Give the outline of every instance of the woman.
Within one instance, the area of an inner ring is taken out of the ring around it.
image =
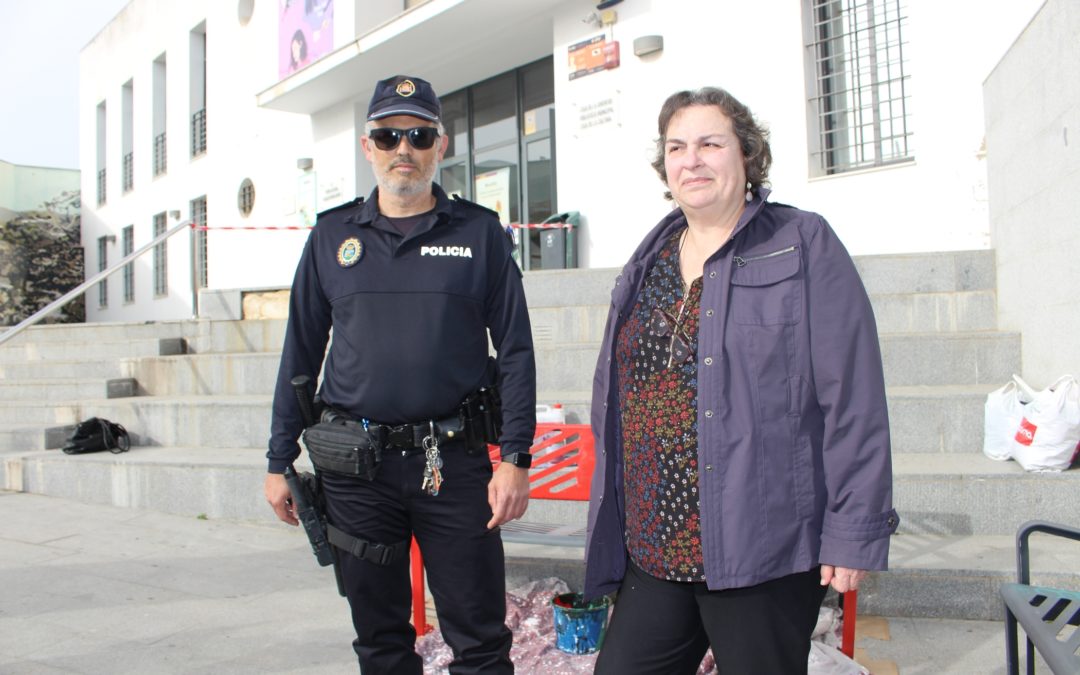
[[[707,88],[673,94],[661,108],[655,167],[677,207],[647,235],[618,278],[594,381],[592,424],[599,450],[590,506],[585,594],[590,598],[618,590],[613,616],[596,666],[596,673],[694,673],[710,645],[721,673],[806,673],[811,633],[828,584],[840,592],[856,589],[867,570],[886,570],[889,538],[899,522],[892,505],[890,442],[879,344],[870,303],[849,255],[821,216],[765,201],[771,154],[766,133],[743,104],[721,89]]]

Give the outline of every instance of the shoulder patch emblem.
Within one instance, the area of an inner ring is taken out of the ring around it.
[[[362,242],[357,237],[350,237],[345,240],[339,248],[337,255],[337,260],[340,266],[344,268],[350,267],[357,263],[362,257],[364,249]]]

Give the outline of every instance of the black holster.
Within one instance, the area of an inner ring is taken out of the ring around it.
[[[461,406],[461,416],[466,435],[468,452],[486,451],[487,444],[497,444],[502,429],[501,402],[498,387],[493,385],[488,387],[482,387],[464,400]]]

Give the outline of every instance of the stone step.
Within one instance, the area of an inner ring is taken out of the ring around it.
[[[975,250],[859,256],[854,257],[854,261],[867,292],[871,295],[906,293],[941,293],[994,290],[996,286],[996,271],[994,250]]]
[[[55,425],[71,424],[91,416],[102,416],[124,424],[132,434],[151,439],[154,445],[185,445],[191,442],[165,433],[166,428],[202,434],[200,442],[210,443],[211,447],[261,445],[268,428],[261,420],[268,419],[276,370],[276,356],[269,354],[158,357],[139,361],[133,370],[143,396],[121,399],[104,399],[105,380],[47,383],[0,382],[0,399],[7,402],[0,410],[0,425],[38,425],[40,430]],[[928,387],[892,387],[887,391],[894,454],[921,453],[981,454],[983,438],[983,404],[993,385]],[[568,423],[588,424],[592,391],[552,388],[559,376],[541,370],[537,403],[561,403]],[[36,437],[24,434],[9,440],[11,450],[44,449],[40,432]],[[239,430],[234,423],[219,431],[216,426],[224,409],[244,421]],[[176,426],[176,420],[189,420],[205,414],[204,423]],[[70,395],[72,386],[84,392],[83,396],[58,396],[61,389]]]
[[[56,404],[14,403],[0,407],[0,425],[24,424],[48,427],[73,424],[91,417],[102,417],[123,425],[131,435],[133,445],[156,446],[175,446],[198,445],[211,448],[248,447],[265,446],[269,433],[271,399],[268,395],[256,396],[181,396],[165,397],[145,396],[111,399],[100,398]]]
[[[884,334],[880,339],[886,386],[947,385],[1001,385],[1009,380],[1013,373],[1020,372],[1020,336],[1016,333],[994,332],[966,332],[962,333]],[[567,343],[560,345],[537,345],[536,354],[538,388],[549,390],[590,390],[600,345],[592,343]]]
[[[887,392],[892,448],[894,453],[982,453],[984,433],[984,409],[986,394],[1001,385],[908,386],[888,387]]]
[[[1076,494],[1080,493],[1080,469],[1057,473],[1026,473],[1014,462],[997,463],[979,455],[908,455],[894,455],[894,504],[901,516],[900,534],[926,536],[1012,535],[1023,522],[1035,519],[1055,520],[1074,511]],[[168,480],[177,482],[170,490],[184,492],[219,489],[212,482],[202,487],[205,471],[215,472],[224,465],[253,472],[252,476],[265,471],[265,444],[246,446],[212,446],[198,441],[198,428],[184,434],[190,445],[146,446],[144,437],[132,438],[136,444],[130,452],[117,455],[103,453],[70,457],[56,450],[5,453],[3,460],[11,477],[7,488],[82,499],[78,494],[65,491],[110,485],[142,490],[155,483],[161,466],[176,462],[190,470],[189,474],[169,474]],[[586,511],[585,503],[536,500],[530,508],[527,520],[551,523],[584,522]],[[78,477],[83,469],[70,467],[85,463],[95,466],[95,471],[119,471],[118,467],[135,478],[90,480]],[[231,505],[228,493],[211,497],[220,507],[220,517],[247,518],[252,515],[243,504]],[[137,497],[118,495],[111,503],[130,506]],[[22,480],[43,481],[42,486],[11,487]],[[172,512],[177,508],[157,505],[147,507]]]
[[[84,352],[83,358],[70,360],[25,360],[7,363],[0,363],[0,376],[4,381],[13,382],[27,380],[62,380],[70,378],[98,378],[102,380],[129,376],[124,367],[125,363],[133,360],[87,358]]]
[[[30,342],[19,344],[6,344],[0,347],[0,367],[27,362],[33,363],[60,360],[72,361],[113,360],[130,357],[155,356],[160,353],[158,339],[140,339],[121,342],[107,342],[97,343],[79,341],[74,334],[71,341]]]
[[[870,573],[860,586],[858,601],[860,615],[998,621],[1002,619],[1002,602],[998,592],[1001,584],[1016,580],[1015,534],[989,535],[929,535],[897,534],[892,537],[888,571]],[[554,576],[565,580],[573,588],[582,588],[584,581],[584,549],[576,547],[553,547],[519,544],[506,544],[508,578],[518,581]],[[1032,539],[1032,581],[1036,584],[1062,588],[1080,588],[1080,546],[1071,541],[1037,536]]]
[[[990,620],[1000,620],[1003,615],[999,590],[1002,583],[1016,582],[1016,533],[995,535],[896,535],[890,544],[890,571],[871,575],[866,585],[859,592],[860,610],[879,615]],[[1037,535],[1031,538],[1031,567],[1033,584],[1080,589],[1080,543]]]
[[[996,293],[991,290],[973,291],[958,291],[938,293],[913,293],[879,294],[870,296],[879,334],[987,331],[997,330]]]
[[[996,330],[996,294],[992,291],[971,291],[964,292],[873,295],[871,299],[879,334],[940,333],[991,331]],[[556,345],[568,343],[599,343],[602,339],[610,304],[589,305],[530,306],[530,319],[532,324],[534,341],[538,346]]]
[[[1019,333],[991,332],[969,332],[965,333],[938,334],[883,335],[881,339],[885,381],[888,386],[987,384],[1000,386],[1009,380],[1013,373],[1021,372],[1021,342]]]
[[[107,350],[116,345],[126,346],[138,342],[157,345],[158,340],[184,338],[191,353],[280,351],[284,338],[286,322],[282,319],[261,320],[201,320],[125,323],[59,324],[33,326],[0,347],[0,363],[49,357],[55,359],[66,357],[47,356],[58,353],[72,353],[70,344],[81,345],[84,351],[70,358],[78,360],[92,360],[100,357],[99,348]],[[94,351],[87,354],[87,346],[92,346]]]
[[[164,321],[80,323],[62,324],[40,324],[30,327],[5,345],[17,345],[29,343],[70,342],[75,341],[87,344],[124,343],[136,340],[153,340],[176,337],[193,337],[199,334],[199,322],[184,320]]]
[[[0,488],[77,500],[209,518],[274,522],[260,492],[266,465],[263,448],[135,447],[130,452],[116,455],[106,453],[70,456],[52,450],[4,456],[0,461]],[[992,620],[1000,616],[999,585],[1015,576],[1014,527],[992,534],[936,531],[914,532],[908,527],[919,515],[898,503],[905,526],[891,540],[890,571],[870,574],[860,593],[860,613],[877,615]],[[511,544],[507,546],[508,574],[511,578],[557,576],[575,587],[581,587],[583,549]],[[1072,588],[1080,587],[1080,545],[1037,535],[1032,544],[1032,566],[1035,583]],[[537,522],[585,522],[585,503],[532,500],[525,519]],[[1061,505],[1041,500],[1034,510],[1006,515],[1010,522],[1036,518],[1062,520]],[[1032,474],[1034,480],[1069,483],[1069,495],[1075,495],[1079,471],[1060,475]],[[955,472],[954,481],[993,482],[993,472],[979,468],[980,474]],[[897,465],[897,493],[919,470]],[[1017,476],[1017,472],[1005,470],[999,476]],[[302,458],[297,466],[307,468]]]
[[[900,533],[925,535],[1007,535],[1016,531],[1023,522],[1036,519],[1059,520],[1076,512],[1076,496],[1080,493],[1080,468],[1059,472],[1026,472],[1014,461],[1001,462],[989,459],[980,453],[950,453],[934,454],[906,453],[893,455],[894,491],[894,506],[901,515]]]
[[[59,400],[98,398],[107,396],[107,380],[102,378],[79,378],[72,377],[64,379],[24,379],[14,380],[6,378],[0,381],[0,402],[35,401],[45,402]]]
[[[995,258],[992,250],[963,251],[855,256],[854,262],[869,295],[888,295],[902,293],[941,293],[983,291],[993,291],[996,286]],[[524,274],[524,286],[530,307],[555,307],[571,305],[609,305],[612,287],[621,268],[594,268],[573,270],[547,270],[529,271]]]

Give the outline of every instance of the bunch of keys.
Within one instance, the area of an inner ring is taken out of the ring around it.
[[[432,420],[430,434],[423,439],[422,446],[425,451],[426,464],[421,489],[431,496],[437,496],[443,481],[441,473],[443,462],[437,443],[438,438]]]

